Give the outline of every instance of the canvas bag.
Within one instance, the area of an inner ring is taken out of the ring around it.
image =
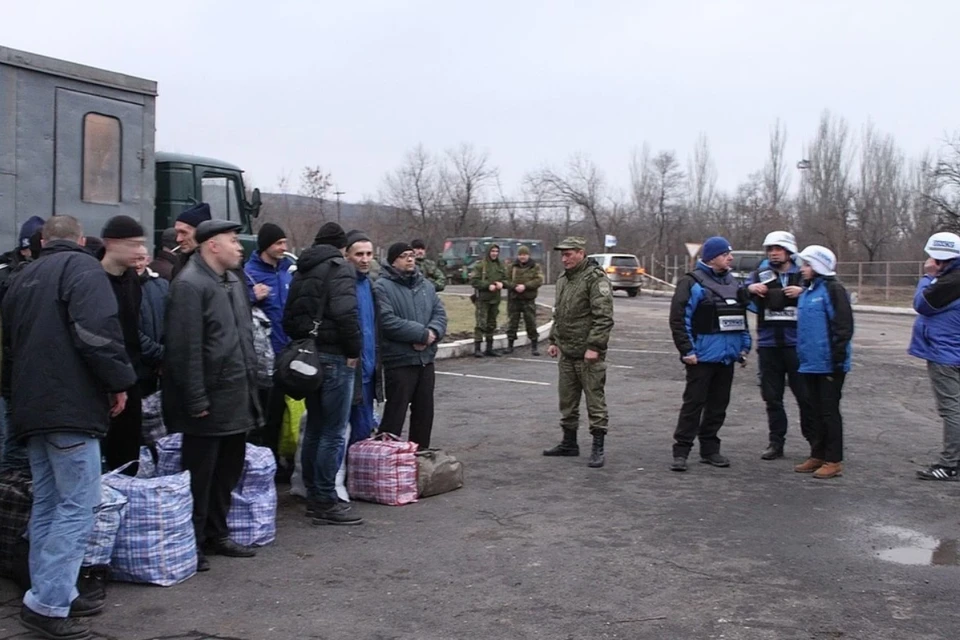
[[[122,521],[118,532],[111,562],[114,580],[170,586],[182,582],[196,573],[197,549],[192,520],[193,506],[189,471],[167,476],[155,476],[152,464],[141,465],[136,478],[121,473],[131,462],[103,476],[103,483],[123,494],[128,501],[126,514]],[[144,447],[141,451],[141,461],[145,453],[149,457],[149,450]]]
[[[416,453],[418,448],[416,443],[403,441],[391,434],[380,434],[373,438],[357,442],[349,447],[347,471],[347,490],[353,498],[387,505],[398,506],[416,502],[418,494]]]
[[[441,449],[427,449],[416,454],[418,467],[418,496],[423,497],[429,497],[456,490],[463,486],[463,465],[457,458]]]
[[[162,407],[162,392],[159,391],[142,399],[142,427],[141,427],[143,442],[148,445],[152,445],[168,434],[163,420]]]

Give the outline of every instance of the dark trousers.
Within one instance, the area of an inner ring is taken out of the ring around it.
[[[686,366],[686,386],[683,397],[683,402],[674,436],[673,457],[688,457],[695,438],[699,438],[701,457],[719,453],[721,441],[717,434],[724,422],[734,374],[734,364],[700,363]]]
[[[787,383],[796,399],[799,411],[801,433],[809,443],[811,436],[810,430],[811,414],[804,378],[798,373],[799,363],[795,347],[761,347],[758,349],[761,380],[761,393],[766,405],[768,420],[770,444],[782,448],[788,428],[788,420],[784,405],[784,394]]]
[[[236,435],[205,437],[184,434],[182,444],[182,467],[191,473],[191,488],[193,499],[193,521],[198,549],[207,541],[222,541],[229,538],[227,517],[231,504],[231,493],[241,478],[245,460],[246,434],[241,433]]]
[[[259,444],[270,449],[279,463],[279,445],[285,411],[287,407],[285,390],[275,382],[271,388],[259,390],[259,400],[265,414],[265,420],[259,439]]]
[[[137,384],[127,391],[127,400],[125,410],[117,416],[111,419],[107,434],[101,445],[102,453],[110,470],[117,468],[128,462],[138,460],[140,447],[143,443],[142,430],[142,396],[140,388]],[[136,472],[134,467],[130,473]]]
[[[843,428],[840,404],[845,375],[842,371],[829,374],[803,374],[809,396],[812,414],[811,425],[811,457],[817,459],[835,463],[843,461]]]
[[[434,416],[435,367],[432,363],[424,366],[414,365],[385,370],[386,402],[379,431],[401,436],[408,406],[410,409],[410,419],[409,440],[418,444],[421,450],[429,448]]]

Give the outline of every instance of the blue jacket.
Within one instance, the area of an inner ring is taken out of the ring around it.
[[[768,284],[768,293],[766,297],[751,295],[750,311],[758,315],[758,326],[757,331],[758,347],[795,347],[797,343],[797,331],[796,322],[786,321],[769,321],[766,315],[768,311],[782,312],[791,309],[796,310],[795,306],[787,304],[788,300],[782,292],[782,288],[791,285],[801,285],[802,279],[799,270],[795,263],[791,262],[791,268],[785,273],[777,272],[780,281]],[[759,273],[770,268],[768,260],[764,260],[757,269],[748,276],[745,283],[746,287],[759,281]]]
[[[251,303],[261,308],[267,316],[271,323],[271,341],[275,354],[279,354],[290,341],[282,326],[283,315],[293,275],[289,270],[293,263],[290,259],[285,258],[279,262],[276,268],[264,262],[258,252],[254,252],[246,263],[244,270],[247,275],[246,281]],[[257,302],[253,292],[254,284],[265,284],[270,287],[270,293],[264,300]]]
[[[700,305],[706,301],[711,294],[696,280],[692,274],[688,273],[681,278],[677,285],[671,305],[670,316],[670,325],[674,342],[682,358],[695,353],[699,362],[731,364],[739,359],[741,353],[747,353],[751,350],[752,339],[744,318],[744,330],[712,333],[695,333],[694,328],[694,315]],[[730,287],[734,286],[735,280],[729,272],[719,277],[708,265],[698,261],[696,269],[719,285]],[[737,289],[736,295],[745,310],[747,302],[746,291],[741,284]]]
[[[377,321],[372,283],[367,275],[358,272],[357,281],[357,288],[358,314],[363,343],[361,358],[362,382],[367,383],[373,380],[377,364]]]
[[[851,367],[851,343],[854,331],[854,319],[849,297],[845,289],[835,278],[817,276],[799,298],[798,312],[797,351],[800,373],[817,374],[828,374],[838,371],[848,372]]]
[[[914,309],[919,315],[914,324],[909,354],[945,366],[960,367],[960,260],[953,260],[946,270],[935,278],[925,275],[919,282],[914,299]]]
[[[139,379],[149,378],[162,363],[164,354],[164,323],[166,300],[169,289],[169,282],[148,268],[140,278],[142,293],[140,312],[140,329],[139,336],[141,348],[141,362],[137,365]]]

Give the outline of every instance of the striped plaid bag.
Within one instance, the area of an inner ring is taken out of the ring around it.
[[[126,496],[128,503],[114,546],[111,567],[114,580],[170,586],[184,581],[196,573],[197,551],[192,519],[193,505],[190,484],[190,473],[184,472],[169,476],[131,477],[120,473],[133,462],[103,476],[103,483]]]
[[[274,455],[268,448],[257,446],[247,443],[244,468],[240,481],[231,496],[231,505],[227,519],[230,538],[239,544],[250,546],[262,546],[273,542],[276,537],[277,494],[275,481],[276,463]]]
[[[404,441],[390,434],[380,434],[373,438],[357,442],[349,447],[347,469],[347,488],[351,498],[393,506],[405,505],[417,501],[418,497],[416,443]]]

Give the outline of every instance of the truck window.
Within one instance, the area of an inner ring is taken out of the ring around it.
[[[81,198],[84,202],[99,204],[119,204],[121,191],[121,156],[122,136],[121,123],[117,118],[91,112],[84,115],[83,130],[82,191]]]
[[[241,222],[240,211],[237,197],[238,187],[235,179],[222,176],[209,176],[205,175],[202,179],[202,198],[204,202],[208,203],[211,209],[211,214],[214,219],[223,219]]]

